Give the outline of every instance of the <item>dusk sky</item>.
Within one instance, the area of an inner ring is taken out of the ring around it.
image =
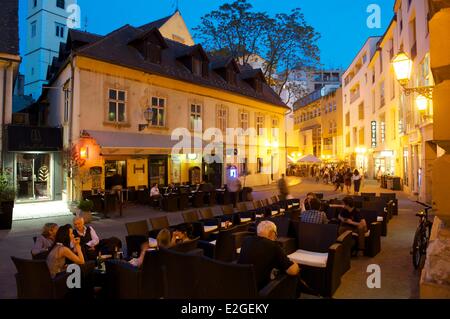
[[[302,9],[308,23],[313,26],[321,35],[318,45],[321,51],[321,61],[324,67],[340,67],[345,69],[351,62],[354,56],[368,37],[383,34],[393,15],[393,6],[394,0],[325,0],[321,1],[311,0],[250,0],[256,11],[267,11],[270,15],[282,12],[288,12],[292,9],[298,7]],[[126,24],[138,26],[169,15],[174,12],[176,0],[78,0],[82,15],[82,29],[84,29],[84,23],[86,16],[88,22],[87,31],[103,35]],[[179,8],[190,30],[199,24],[201,17],[212,10],[217,9],[221,4],[232,1],[214,0],[179,0]],[[365,23],[369,14],[365,11],[370,4],[378,4],[381,8],[381,29],[369,29]],[[24,56],[26,43],[26,6],[27,0],[20,0],[20,21],[21,55]]]

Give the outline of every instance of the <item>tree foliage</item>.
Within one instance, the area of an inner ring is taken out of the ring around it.
[[[246,0],[236,0],[232,3],[227,3],[223,5],[202,17],[199,25],[194,29],[196,37],[201,40],[205,48],[217,55],[231,55],[242,64],[249,63],[252,56],[258,55],[265,61],[262,70],[267,80],[280,95],[284,87],[284,90],[293,71],[306,71],[316,66],[319,61],[319,50],[317,44],[319,35],[312,26],[308,25],[301,10],[297,8],[288,13],[281,13],[271,16],[265,12],[254,12],[251,4]],[[290,83],[290,88],[298,91],[294,84]]]

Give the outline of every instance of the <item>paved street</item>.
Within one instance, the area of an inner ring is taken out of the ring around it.
[[[388,236],[382,238],[382,251],[374,258],[363,257],[353,258],[351,270],[343,276],[341,285],[334,295],[335,298],[418,298],[418,273],[413,269],[409,252],[417,223],[417,219],[414,214],[420,208],[401,192],[396,192],[399,199],[399,215],[394,217],[389,223]],[[15,267],[10,259],[12,255],[25,258],[30,258],[30,250],[33,242],[32,237],[38,234],[43,224],[50,221],[60,224],[71,223],[71,216],[14,221],[12,231],[0,231],[0,298],[16,298],[16,289],[14,277]],[[122,218],[116,215],[109,219],[96,220],[92,224],[101,238],[115,236],[120,238],[124,241],[126,233],[124,223],[163,215],[167,215],[171,224],[177,224],[183,222],[180,212],[166,213],[135,205],[127,205]],[[333,187],[329,185],[317,184],[310,181],[304,181],[299,184],[291,187],[291,192],[294,197],[303,197],[308,191],[323,192],[326,199],[344,195],[342,193],[333,191]],[[368,264],[378,264],[381,268],[381,289],[369,289],[366,285],[366,280],[369,275],[366,271]],[[254,199],[260,199],[275,195],[277,191],[275,185],[261,186],[254,189]],[[369,181],[363,184],[362,192],[380,192],[380,190],[375,183]],[[214,207],[215,213],[219,214],[219,206]],[[388,192],[383,188],[382,192]]]

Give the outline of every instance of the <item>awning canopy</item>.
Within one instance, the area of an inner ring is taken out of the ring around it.
[[[304,156],[297,161],[299,163],[321,163],[322,161],[316,157],[310,154]]]
[[[89,137],[93,138],[102,150],[102,153],[121,154],[125,153],[136,154],[157,153],[169,154],[174,146],[175,146],[184,138],[180,136],[173,140],[171,139],[171,135],[147,134],[134,133],[114,132],[89,130],[83,131],[83,137]],[[201,151],[202,148],[209,143],[198,137],[191,137],[190,141],[186,138],[191,151]],[[189,149],[183,151],[185,152],[189,151]]]

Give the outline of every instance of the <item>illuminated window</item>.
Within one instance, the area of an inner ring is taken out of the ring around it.
[[[164,127],[165,125],[165,117],[166,99],[164,98],[156,97],[152,97],[151,101],[151,105],[152,111],[153,112],[152,116],[151,126],[160,127]]]
[[[228,110],[226,106],[218,106],[217,109],[217,127],[224,133],[226,132],[227,124]]]

